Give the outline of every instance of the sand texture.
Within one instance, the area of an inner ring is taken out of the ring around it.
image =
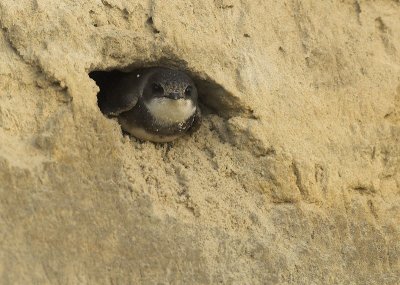
[[[53,0],[0,0],[0,284],[400,284],[400,2],[395,0],[266,1],[258,0],[99,0],[95,1]],[[140,142],[122,133],[118,121],[103,116],[97,104],[98,87],[88,74],[96,70],[129,70],[154,64],[187,70],[198,86],[204,111],[203,123],[198,132],[167,145]]]

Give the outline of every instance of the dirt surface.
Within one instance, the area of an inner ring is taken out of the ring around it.
[[[400,284],[400,1],[307,1],[181,0],[139,1],[117,0],[87,1],[59,0],[0,0],[0,284]],[[129,70],[154,64],[186,70],[197,81],[205,113],[203,125],[198,132],[169,144],[143,143],[122,133],[117,121],[104,117],[97,105],[98,88],[88,73],[97,70]]]

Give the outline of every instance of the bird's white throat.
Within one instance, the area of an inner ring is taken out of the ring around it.
[[[176,100],[167,98],[154,98],[145,103],[145,104],[151,114],[155,119],[161,123],[178,123],[186,121],[190,117],[195,113],[196,107],[191,100],[187,99],[180,99]]]

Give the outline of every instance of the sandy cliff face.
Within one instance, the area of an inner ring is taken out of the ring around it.
[[[0,283],[9,284],[400,284],[400,1],[251,1],[229,0],[130,1],[122,0],[83,1],[61,0],[0,0]],[[168,146],[141,142],[122,134],[117,122],[102,115],[97,105],[97,86],[88,74],[95,70],[126,70],[149,65],[166,65],[186,70],[196,79],[208,110],[200,131]]]

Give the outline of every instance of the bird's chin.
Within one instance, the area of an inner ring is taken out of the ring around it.
[[[154,98],[145,103],[146,106],[151,115],[158,121],[164,123],[169,123],[171,124],[184,122],[192,116],[196,112],[196,107],[192,100],[188,99],[175,99],[164,97],[159,98]]]

